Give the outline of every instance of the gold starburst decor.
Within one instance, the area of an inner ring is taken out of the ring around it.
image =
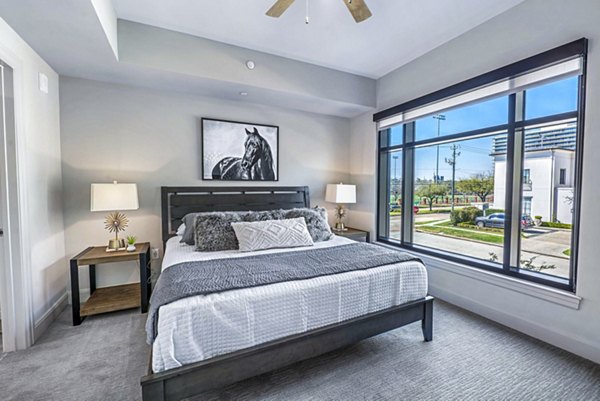
[[[118,233],[125,230],[127,228],[129,221],[125,214],[120,212],[114,212],[107,215],[105,219],[105,228],[110,232],[115,234],[115,239],[110,241],[109,248],[113,249],[124,248],[125,244],[124,240],[118,238]]]

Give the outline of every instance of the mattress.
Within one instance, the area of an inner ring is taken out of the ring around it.
[[[304,332],[371,313],[425,297],[427,293],[427,276],[425,268],[420,262],[410,261],[371,269],[242,289],[185,298],[160,307],[158,321],[158,334],[153,344],[152,367],[155,373],[247,348],[283,337]],[[237,251],[195,252],[194,247],[179,243],[180,237],[173,237],[167,242],[162,266],[162,270],[179,263],[189,261],[241,257],[258,254],[301,251],[307,248],[280,249],[241,253]],[[349,239],[337,236],[330,241],[315,243],[315,248],[331,247],[351,243]]]

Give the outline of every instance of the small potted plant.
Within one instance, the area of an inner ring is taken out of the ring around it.
[[[136,248],[135,246],[137,238],[134,236],[127,236],[127,241],[128,245],[127,247],[127,251],[132,252],[136,250]]]
[[[536,215],[538,216],[534,216],[534,221],[536,226],[538,227],[542,225],[542,216]]]

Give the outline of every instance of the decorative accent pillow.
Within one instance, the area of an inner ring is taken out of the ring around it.
[[[327,212],[325,208],[319,207],[313,208],[298,208],[287,210],[280,210],[283,219],[288,219],[302,217],[305,219],[308,230],[314,242],[326,241],[332,239],[334,236],[329,225],[327,218]]]
[[[194,229],[196,251],[217,251],[237,249],[238,245],[235,233],[231,227],[231,223],[243,221],[240,213],[236,212],[210,212],[206,213],[199,213],[195,216]]]
[[[239,250],[243,252],[279,248],[285,248],[309,246],[313,246],[313,241],[307,227],[306,220],[302,217],[290,219],[261,221],[249,222],[232,222],[231,226],[235,232],[239,245]]]
[[[186,225],[182,223],[178,228],[176,232],[176,235],[179,236],[183,236],[186,230]]]
[[[182,220],[182,224],[185,228],[181,238],[180,243],[185,243],[189,245],[194,245],[195,231],[195,223],[194,225],[195,218],[199,213],[190,213],[185,215]]]

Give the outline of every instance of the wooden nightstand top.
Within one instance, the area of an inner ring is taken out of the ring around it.
[[[369,242],[369,232],[367,231],[349,227],[346,227],[347,231],[337,231],[332,228],[332,232],[336,235],[352,239],[356,241]]]
[[[334,229],[332,229],[332,232],[337,235],[352,234],[357,234],[361,233],[362,234],[367,232],[365,230],[355,229],[357,228],[346,227],[346,231],[337,231]]]
[[[76,256],[71,259],[76,260],[78,265],[93,265],[97,264],[127,261],[134,261],[139,259],[139,255],[147,252],[150,246],[148,242],[136,244],[136,250],[131,252],[125,251],[106,252],[106,246],[102,246],[90,247],[85,250]]]

